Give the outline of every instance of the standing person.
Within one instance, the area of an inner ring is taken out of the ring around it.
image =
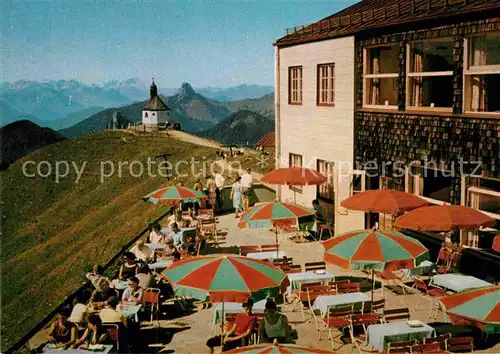
[[[221,196],[221,192],[224,187],[225,180],[221,173],[217,171],[213,175],[215,181],[216,187],[216,206],[217,210],[221,210],[223,205]]]
[[[243,194],[243,209],[244,211],[248,210],[249,206],[249,197],[251,192],[253,179],[252,178],[251,174],[251,170],[249,167],[241,176],[241,183],[243,187],[242,196]]]
[[[314,220],[315,221],[313,226],[310,231],[315,239],[317,238],[318,231],[320,230],[320,226],[326,223],[326,217],[324,212],[320,205],[318,200],[316,199],[311,202],[315,211]]]
[[[243,305],[244,312],[237,315],[233,324],[228,326],[228,331],[224,334],[224,339],[219,336],[211,337],[206,343],[210,350],[210,353],[214,353],[214,347],[220,346],[223,341],[222,351],[225,351],[238,348],[246,345],[247,339],[255,325],[256,319],[252,312],[253,304],[253,299],[249,299]]]
[[[213,212],[215,216],[216,198],[217,200],[216,188],[216,184],[214,179],[210,178],[207,181],[207,188],[209,200],[209,202],[213,211]]]
[[[239,212],[242,212],[242,195],[243,187],[241,183],[241,177],[237,176],[235,181],[232,186],[231,195],[230,193],[230,198],[233,202],[233,207],[235,210],[235,217],[238,218],[239,216]]]

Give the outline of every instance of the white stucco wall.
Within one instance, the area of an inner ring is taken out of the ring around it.
[[[142,111],[142,123],[145,125],[155,125],[163,123],[167,123],[169,119],[169,111]]]
[[[279,167],[289,167],[289,153],[299,154],[303,156],[303,167],[317,169],[317,159],[335,162],[335,169],[342,168],[344,177],[335,185],[336,205],[348,196],[350,184],[348,176],[349,165],[353,163],[355,79],[355,45],[354,36],[294,46],[280,49],[276,61],[277,76],[276,94],[278,98],[276,133],[280,135],[277,141],[277,156],[280,156]],[[335,63],[335,107],[317,106],[317,64]],[[303,66],[303,105],[288,105],[288,71],[290,66]],[[344,210],[337,210],[335,217],[336,233],[364,227],[363,214],[350,212],[346,216]],[[305,186],[302,193],[296,193],[296,202],[309,206],[316,197],[316,186]],[[293,201],[293,192],[287,187],[281,187],[281,201]]]

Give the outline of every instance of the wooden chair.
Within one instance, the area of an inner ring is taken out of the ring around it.
[[[282,268],[284,272],[288,274],[295,273],[300,273],[302,272],[302,268],[301,265],[295,265],[293,264],[287,267],[283,268]]]
[[[393,342],[387,343],[387,348],[385,352],[383,353],[399,354],[408,353],[411,351],[411,347],[416,344],[417,344],[417,340],[409,340],[411,341],[407,341]]]
[[[208,215],[212,217],[212,218],[214,217],[214,213],[212,209],[208,209],[204,208],[206,209],[199,209],[198,211],[198,215]]]
[[[451,333],[447,333],[442,335],[431,338],[425,338],[423,344],[438,343],[440,344],[442,350],[447,350],[447,346],[448,342],[451,338]]]
[[[445,353],[445,351],[441,348],[441,344],[437,342],[433,343],[423,344],[418,344],[411,347],[410,349],[412,354],[432,354]]]
[[[322,236],[324,231],[328,231],[330,235],[330,237],[334,237],[333,236],[335,232],[335,229],[333,225],[326,224],[322,224],[321,226],[320,224],[320,228],[319,241],[323,240],[322,239]]]
[[[280,267],[283,266],[290,267],[293,263],[293,258],[289,258],[285,257],[283,258],[277,258],[272,260],[272,263],[276,266]]]
[[[295,298],[295,301],[292,301],[294,304],[292,311],[295,311],[295,303],[298,303],[300,307],[302,314],[303,320],[304,318],[304,302],[308,302],[307,289],[309,287],[320,286],[323,284],[320,282],[313,282],[315,283],[301,284],[300,283],[300,287],[291,298]]]
[[[473,343],[473,338],[471,337],[459,337],[457,338],[451,338],[451,339],[447,341],[447,349],[449,352],[466,351],[466,352],[473,353],[474,346]]]
[[[279,251],[279,247],[280,248],[278,244],[269,244],[267,245],[261,245],[260,248],[260,252],[270,252],[275,251],[273,252]]]
[[[350,323],[350,317],[353,311],[353,306],[345,306],[343,307],[328,307],[327,311],[327,315],[322,319],[322,323],[317,326],[318,336],[318,341],[321,341],[321,332],[327,330],[328,330],[329,336],[328,336],[332,346],[333,351],[338,350],[343,344],[343,342],[340,342],[341,346],[337,348],[335,346],[335,339],[341,337],[344,329],[348,328]],[[335,336],[333,334],[333,330],[338,330],[339,334]]]
[[[382,299],[363,303],[362,313],[377,313],[381,310],[383,311],[385,308],[385,298]]]
[[[435,299],[446,294],[445,290],[435,286],[429,286],[422,280],[417,277],[413,277],[416,289],[424,293],[424,296],[428,299],[429,303],[429,309],[428,318],[432,317],[433,309],[433,304],[435,304]],[[437,317],[437,312],[439,308],[438,303],[434,308],[435,317],[433,318]],[[416,308],[420,307],[419,306],[419,302],[417,298]]]
[[[351,316],[351,319],[349,329],[352,344],[356,347],[360,354],[363,352],[359,345],[365,343],[366,339],[367,327],[371,325],[378,324],[380,315],[371,313],[373,314],[356,314]],[[354,328],[359,328],[360,326],[363,330],[363,333],[358,336],[355,336]]]
[[[345,284],[340,284],[336,285],[337,291],[339,294],[352,293],[360,292],[360,283],[343,283]]]
[[[336,295],[336,291],[333,289],[328,285],[318,285],[314,286],[307,286],[306,290],[307,292],[307,299],[309,308],[313,317],[314,317],[317,326],[317,322],[313,308],[313,303],[316,299],[317,297],[321,296]],[[304,320],[304,315],[303,318]]]
[[[151,315],[150,320],[151,324],[153,324],[153,320],[155,315],[158,323],[158,326],[160,326],[159,317],[160,291],[160,289],[156,288],[147,288],[144,292],[142,300],[144,304],[146,309],[149,309]]]
[[[259,246],[255,245],[241,245],[243,246],[239,246],[239,251],[240,255],[244,255],[245,256],[249,253],[255,253],[260,251],[260,250]]]
[[[385,281],[386,286],[390,286],[392,282],[392,285],[401,287],[402,291],[406,296],[406,291],[403,284],[403,279],[392,272],[388,271],[380,271],[374,270],[374,273],[377,278],[379,278],[382,284],[382,295],[383,297],[384,288],[384,284],[383,284]]]
[[[329,282],[329,285],[337,287],[335,286],[339,285],[348,284],[350,283],[350,281],[348,278],[347,280],[335,281]]]
[[[385,309],[383,310],[382,321],[385,323],[389,323],[398,321],[403,320],[410,320],[410,313],[408,308],[398,308],[396,309],[388,309],[390,310]]]
[[[202,236],[203,236],[205,240],[213,240],[215,247],[219,246],[218,245],[217,234],[217,227],[215,223],[210,223],[212,224],[202,224],[200,230]]]
[[[320,270],[325,270],[326,272],[326,263],[324,262],[308,262],[310,263],[305,263],[305,272]]]

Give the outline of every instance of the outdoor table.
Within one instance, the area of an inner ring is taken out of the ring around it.
[[[195,227],[190,227],[186,228],[180,228],[180,230],[185,238],[186,234],[193,233],[195,236],[196,234],[197,228]],[[171,231],[169,227],[167,227],[162,229],[161,228],[161,233],[168,235],[170,232]]]
[[[357,292],[358,293],[353,293],[334,295],[322,295],[318,296],[314,302],[313,307],[314,310],[319,310],[324,318],[327,315],[329,307],[338,307],[346,305],[351,305],[360,304],[364,302],[371,301],[371,297],[365,293]]]
[[[150,247],[153,251],[164,249],[166,248],[166,244],[162,243],[147,243],[146,245]]]
[[[436,264],[430,261],[427,260],[422,262],[418,266],[413,269],[406,269],[402,270],[403,273],[406,278],[410,278],[412,276],[419,276],[429,274],[435,269],[438,268]]]
[[[493,286],[493,284],[487,282],[472,276],[454,273],[455,274],[442,274],[433,276],[431,280],[431,284],[439,286],[443,288],[451,290],[455,292],[460,292],[473,289],[486,287]]]
[[[367,331],[366,344],[375,348],[380,352],[383,352],[388,342],[394,342],[414,340],[422,340],[425,338],[429,338],[435,335],[435,329],[424,323],[423,322],[421,327],[410,327],[407,322],[403,321],[401,322],[397,322],[382,324],[371,325],[367,327]]]
[[[125,290],[128,286],[128,281],[126,280],[113,279],[112,281],[112,285],[113,283],[115,289],[121,291]]]
[[[239,303],[229,302],[224,302],[224,313],[243,313],[243,304]],[[216,303],[213,310],[213,324],[215,325],[221,322],[222,312],[222,303]],[[254,303],[252,311],[255,313],[263,313],[265,309],[266,300],[265,299]]]
[[[100,353],[106,354],[112,352],[114,347],[113,345],[102,345],[103,349],[104,350],[88,350],[80,348],[74,349],[68,349],[64,350],[59,348],[52,348],[48,345],[46,345],[42,350],[43,353],[53,354],[68,353],[82,353],[80,354],[93,353],[91,354]]]
[[[166,260],[160,260],[154,263],[148,264],[148,267],[153,270],[157,270],[158,269],[162,270],[168,268],[173,262],[172,260],[168,259]]]
[[[138,320],[138,313],[140,310],[142,306],[141,304],[136,305],[128,304],[119,304],[116,309],[116,311],[120,313],[127,319],[131,319],[133,318],[136,322],[140,322]]]
[[[300,273],[294,273],[288,274],[288,278],[290,282],[290,286],[287,287],[287,294],[291,294],[294,289],[299,289],[301,284],[306,284],[308,283],[333,281],[335,276],[327,272],[324,274],[318,274],[314,272],[302,272]]]
[[[249,258],[262,260],[263,259],[269,259],[267,260],[283,258],[287,255],[284,251],[277,251],[279,252],[273,251],[268,251],[264,252],[260,252],[248,253],[247,256]]]

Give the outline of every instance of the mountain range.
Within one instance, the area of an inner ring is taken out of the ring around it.
[[[96,107],[109,108],[129,105],[135,102],[141,102],[149,97],[149,85],[136,78],[126,80],[113,80],[103,83],[88,85],[77,80],[35,81],[20,80],[12,83],[4,82],[0,83],[0,125],[4,125],[17,120],[28,119],[40,125],[58,129],[67,127],[67,117],[83,116],[82,111]],[[214,99],[220,101],[230,101],[256,98],[272,92],[274,87],[255,85],[240,85],[224,89],[215,87],[195,89],[197,93],[208,99]],[[169,88],[160,88],[159,92],[166,96],[171,96],[176,94],[179,89]],[[55,122],[62,119],[66,122]]]
[[[164,101],[171,110],[170,115],[172,122],[180,123],[182,130],[193,133],[198,133],[213,127],[227,117],[240,110],[248,110],[260,114],[270,120],[274,120],[274,94],[264,96],[258,99],[250,99],[238,101],[223,102],[207,98],[195,91],[189,83],[184,83],[175,95],[169,96],[160,95]],[[82,121],[75,125],[59,131],[64,135],[70,138],[74,138],[95,131],[101,131],[111,126],[114,112],[119,113],[119,118],[118,127],[122,127],[135,122],[140,121],[142,108],[147,101],[145,101],[115,108],[109,108],[99,112]]]

